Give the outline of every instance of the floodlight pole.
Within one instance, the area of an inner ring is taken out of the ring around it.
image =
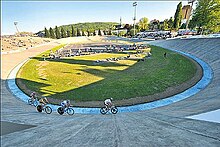
[[[19,33],[19,31],[17,27],[18,22],[14,22],[14,24],[18,33]]]
[[[133,17],[134,23],[134,34],[133,34],[135,37],[135,26],[136,14],[136,10],[137,2],[135,2],[133,3],[134,11],[134,19]]]

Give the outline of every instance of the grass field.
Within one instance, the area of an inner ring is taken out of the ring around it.
[[[148,58],[144,61],[137,62],[137,59],[120,60],[116,62],[107,62],[97,63],[94,61],[108,58],[128,56],[124,53],[106,53],[82,56],[70,57],[57,60],[50,60],[44,61],[42,56],[49,53],[48,51],[37,56],[26,63],[18,72],[17,79],[25,85],[21,89],[27,93],[30,91],[36,91],[40,95],[51,97],[57,99],[72,99],[75,101],[101,101],[109,97],[113,97],[116,100],[126,99],[150,95],[164,91],[169,87],[180,84],[192,78],[196,72],[196,67],[190,60],[178,54],[159,47],[151,46],[152,57]],[[167,58],[162,57],[165,51],[167,54]],[[52,50],[60,48],[60,46]]]

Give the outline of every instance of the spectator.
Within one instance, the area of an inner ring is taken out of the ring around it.
[[[165,51],[164,56],[165,59],[167,57],[167,53]]]

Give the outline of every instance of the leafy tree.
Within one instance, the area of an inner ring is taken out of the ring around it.
[[[173,27],[174,22],[172,17],[170,17],[170,19],[168,21],[168,28],[170,29],[174,28]]]
[[[181,25],[182,15],[182,2],[180,2],[177,6],[177,7],[174,18],[174,22],[173,26],[175,29],[179,29],[180,25]]]
[[[52,28],[50,27],[49,31],[50,35],[50,39],[51,38],[55,39],[56,38],[54,32]]]
[[[159,22],[157,26],[158,30],[162,30],[163,28],[163,22]]]
[[[70,37],[71,35],[69,30],[67,30],[67,37]]]
[[[82,30],[82,36],[86,36],[84,30]]]
[[[96,31],[94,29],[93,36],[96,36]]]
[[[45,26],[45,36],[46,38],[50,38],[50,36],[49,32]]]
[[[168,20],[169,19],[165,19],[164,22],[163,26],[164,24],[164,30],[168,30],[169,29]]]
[[[77,28],[77,36],[81,36],[80,30]]]
[[[140,31],[144,31],[148,29],[149,29],[148,26],[148,18],[144,17],[140,19],[138,25],[139,23]]]
[[[66,33],[63,27],[61,27],[61,38],[66,38],[66,36],[67,38]]]
[[[155,19],[153,20],[152,20],[149,26],[149,27],[151,30],[155,30],[160,28],[160,21],[156,19]]]
[[[189,24],[189,26],[190,28],[199,27],[201,31],[206,30],[207,30],[210,32],[219,32],[220,30],[220,0],[198,0],[197,4],[196,5],[196,9],[195,9],[193,14],[192,19]]]
[[[112,33],[111,29],[109,29],[108,34],[108,35],[112,35]]]
[[[90,34],[90,31],[88,29],[87,31],[87,35],[89,38]]]
[[[61,37],[60,32],[57,26],[55,28],[55,34],[57,39],[60,39]]]
[[[180,28],[181,29],[186,29],[186,23],[183,23]]]
[[[98,31],[98,35],[101,36],[102,36],[100,28]]]
[[[128,31],[120,31],[119,34],[119,36],[125,36],[127,32]]]
[[[75,33],[73,25],[71,27],[71,32],[73,38],[75,35]]]
[[[106,35],[106,31],[104,30],[103,29],[103,34]]]
[[[135,33],[134,35],[134,30],[133,27],[130,31],[131,36],[135,35],[139,32],[137,31],[139,30],[135,29]]]

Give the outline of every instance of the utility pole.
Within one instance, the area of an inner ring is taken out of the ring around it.
[[[134,19],[133,17],[134,23],[134,34],[133,34],[135,37],[135,26],[136,14],[136,10],[137,2],[135,2],[133,3],[134,11]]]
[[[119,23],[117,30],[118,28],[118,38],[119,36],[119,29],[120,29],[122,25],[122,20],[120,16],[120,25]]]

